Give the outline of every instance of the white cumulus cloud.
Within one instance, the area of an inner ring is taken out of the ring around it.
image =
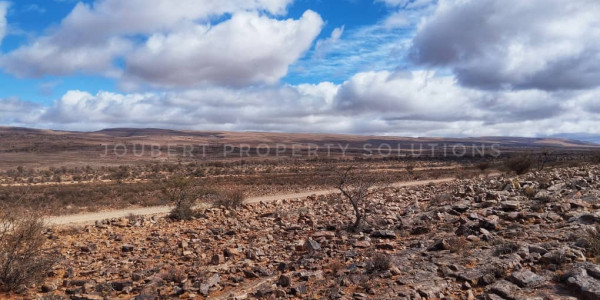
[[[272,83],[286,75],[287,69],[311,45],[324,23],[318,14],[308,10],[299,20],[280,20],[274,17],[284,15],[291,0],[179,0],[175,2],[168,0],[98,0],[89,4],[80,1],[57,27],[34,39],[29,43],[0,56],[0,68],[6,72],[21,78],[55,75],[62,76],[81,73],[88,74],[98,74],[119,79],[126,77],[124,85],[131,84],[133,79],[166,86],[185,86],[208,82],[238,85],[253,83]],[[157,77],[157,66],[169,68],[164,70],[165,75]],[[214,24],[215,20],[229,15],[230,19]],[[126,75],[120,64],[124,59],[127,64]]]
[[[149,38],[145,45],[130,54],[126,60],[127,67],[125,71],[127,80],[147,82],[161,86],[194,86],[210,83],[214,84],[243,86],[248,84],[263,83],[273,84],[287,74],[289,65],[295,62],[311,45],[323,26],[323,21],[319,15],[311,11],[306,11],[300,19],[276,20],[253,13],[237,13],[228,20],[214,26],[196,25],[166,34],[156,34]]]

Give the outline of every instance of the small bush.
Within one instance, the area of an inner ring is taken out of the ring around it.
[[[600,151],[596,151],[591,154],[591,161],[596,164],[600,164]]]
[[[332,262],[329,267],[334,275],[338,275],[340,272],[344,270],[345,267],[346,266],[339,261],[340,260],[336,260]]]
[[[483,161],[476,164],[477,170],[478,168],[481,172],[485,172],[488,168],[489,169],[491,165],[490,162],[487,161]]]
[[[515,172],[517,175],[521,175],[526,173],[530,169],[532,165],[532,161],[530,157],[526,155],[520,155],[510,158],[505,162],[505,166],[511,171]]]
[[[529,199],[533,199],[536,195],[537,194],[537,190],[535,188],[531,187],[526,187],[524,190],[524,192],[525,196]]]
[[[240,189],[229,189],[227,190],[219,191],[216,196],[214,204],[216,206],[223,206],[229,209],[236,209],[242,205],[246,197],[244,191]]]
[[[56,261],[55,254],[48,254],[44,248],[46,238],[43,234],[44,229],[44,225],[39,216],[39,214],[31,213],[26,214],[12,211],[2,210],[0,213],[0,290],[4,292],[13,291],[19,288],[26,287],[41,282],[45,277],[46,273]]]
[[[367,263],[367,271],[370,273],[381,272],[389,270],[392,266],[392,264],[391,260],[389,256],[384,254],[379,253],[374,255],[372,259]]]
[[[174,207],[170,212],[169,214],[169,218],[176,221],[188,221],[192,219],[195,215],[195,213],[190,204],[185,203]]]

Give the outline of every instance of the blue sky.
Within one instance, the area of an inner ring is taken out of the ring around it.
[[[411,136],[571,136],[595,141],[600,134],[600,4],[597,0],[573,0],[567,4],[561,0],[286,0],[84,0],[0,0],[0,125],[76,130],[96,130],[109,127],[153,127],[210,130],[240,130],[302,132],[321,132]]]
[[[307,10],[312,10],[320,14],[326,22],[316,40],[327,39],[334,29],[344,27],[345,34],[358,34],[361,29],[377,24],[394,11],[387,3],[368,0],[345,0],[335,1],[313,0],[300,0],[290,4],[286,16],[275,16],[279,19],[298,18]],[[44,76],[37,78],[19,78],[3,72],[0,76],[0,83],[3,87],[0,91],[0,98],[17,97],[43,104],[50,104],[58,97],[70,90],[78,89],[94,93],[101,91],[119,91],[117,79],[85,74],[75,74],[67,76]],[[20,0],[12,1],[7,16],[13,34],[8,35],[1,44],[2,52],[9,52],[29,42],[35,37],[55,29],[72,10],[78,2],[73,0],[51,1]],[[353,53],[342,51],[329,52],[323,57],[315,58],[314,46],[299,61],[291,66],[291,72],[281,81],[289,84],[318,83],[322,81],[342,82],[371,62],[366,61],[340,69],[340,63],[334,63]],[[379,69],[392,69],[403,64],[403,57],[398,57],[383,62]],[[390,35],[398,37],[412,34],[412,30],[403,29]],[[375,41],[367,41],[361,50],[375,47]],[[212,21],[213,25],[231,16],[227,15]],[[321,65],[328,61],[331,65],[326,68]],[[79,2],[94,4],[92,0]]]

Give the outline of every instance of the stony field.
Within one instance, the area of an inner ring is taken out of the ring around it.
[[[101,299],[124,298],[150,299],[187,298],[242,299],[250,298],[355,299],[600,299],[600,266],[595,263],[600,251],[600,235],[596,226],[600,221],[600,167],[580,167],[557,169],[516,177],[462,180],[446,183],[404,188],[388,188],[379,191],[370,198],[365,225],[357,232],[349,231],[347,226],[353,219],[352,207],[339,194],[265,203],[246,204],[235,210],[218,207],[199,211],[195,220],[176,222],[164,218],[131,216],[125,219],[106,220],[84,228],[52,228],[46,234],[51,247],[60,251],[60,261],[48,273],[43,285],[32,287],[12,296],[16,298],[71,299]]]

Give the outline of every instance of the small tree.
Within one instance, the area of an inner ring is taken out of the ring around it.
[[[350,230],[355,231],[361,227],[363,221],[366,217],[367,214],[366,207],[368,203],[368,199],[374,192],[373,188],[376,182],[375,178],[371,176],[363,174],[357,174],[355,167],[351,166],[343,172],[338,185],[337,188],[342,194],[351,204],[355,215],[355,220],[351,226],[350,224]]]
[[[542,171],[550,160],[552,154],[551,150],[547,149],[543,149],[537,156],[537,169],[540,171]]]
[[[190,220],[194,214],[192,208],[196,201],[199,195],[198,189],[194,186],[189,178],[181,177],[177,177],[166,182],[161,189],[162,201],[171,204],[175,206],[170,214],[170,218],[177,220]]]
[[[414,174],[415,166],[411,163],[410,163],[406,165],[405,168],[408,174],[411,176]]]

